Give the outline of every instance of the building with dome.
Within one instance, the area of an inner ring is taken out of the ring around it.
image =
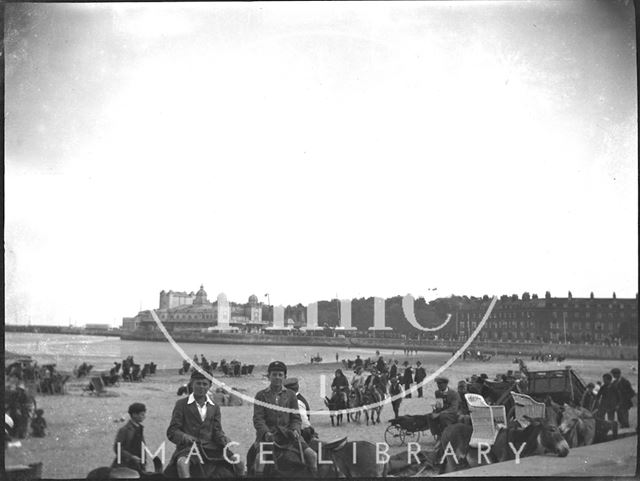
[[[168,331],[193,330],[216,330],[221,331],[240,330],[244,332],[258,332],[267,326],[268,322],[263,321],[263,306],[255,295],[251,295],[246,303],[229,302],[224,292],[218,295],[215,302],[209,301],[208,296],[202,284],[196,294],[176,291],[160,291],[159,306],[156,313]],[[135,317],[123,318],[122,328],[126,330],[146,329],[151,330],[158,330],[149,310],[139,312]]]

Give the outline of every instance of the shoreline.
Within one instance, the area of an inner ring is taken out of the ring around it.
[[[254,345],[283,346],[333,347],[394,350],[401,351],[406,348],[420,352],[449,353],[456,352],[465,341],[406,340],[382,338],[309,336],[305,335],[280,335],[236,334],[172,333],[173,341],[213,345],[237,344]],[[475,342],[471,344],[470,350],[477,350],[494,355],[530,357],[538,353],[561,355],[575,359],[630,360],[638,360],[638,346],[616,346],[577,344]],[[149,342],[168,342],[161,332],[148,332],[132,331],[119,336],[124,341],[131,340]]]
[[[379,337],[375,338],[343,335],[333,337],[318,335],[292,335],[276,334],[175,332],[171,334],[176,342],[182,342],[211,345],[254,345],[290,347],[295,346],[376,349],[380,349],[401,351],[407,347],[422,352],[453,352],[458,350],[465,341],[423,340],[409,340]],[[596,359],[625,361],[638,360],[638,345],[562,344],[544,343],[507,343],[496,341],[475,341],[469,349],[495,355],[520,356],[526,358],[538,353],[548,353],[554,355],[563,355],[575,359]],[[10,326],[5,326],[5,332],[40,334],[56,334],[111,337],[117,337],[122,341],[167,342],[163,334],[156,331],[136,331],[84,329],[58,326]]]

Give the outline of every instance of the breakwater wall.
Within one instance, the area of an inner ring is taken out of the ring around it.
[[[121,331],[120,329],[112,329],[90,328],[59,326],[37,325],[4,325],[4,332],[43,333],[53,334],[86,335],[120,337]]]
[[[287,335],[217,333],[195,333],[179,332],[171,335],[176,342],[220,344],[244,344],[286,346],[327,346],[403,350],[408,347],[417,351],[456,352],[464,342],[454,341],[436,341],[428,340],[408,342],[400,339]],[[594,359],[611,359],[638,360],[637,346],[619,346],[568,344],[510,343],[490,342],[474,342],[470,349],[479,350],[487,354],[491,354],[521,356],[525,359],[539,353],[565,356],[569,358]],[[124,340],[167,342],[162,333],[154,331],[140,331],[124,332],[119,336]]]

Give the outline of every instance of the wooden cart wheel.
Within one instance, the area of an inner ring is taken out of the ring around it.
[[[384,434],[385,442],[390,446],[402,446],[404,443],[404,430],[399,427],[395,425],[391,424],[386,429]]]

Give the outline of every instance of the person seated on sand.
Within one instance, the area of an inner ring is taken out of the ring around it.
[[[447,426],[458,422],[458,414],[460,403],[460,397],[457,391],[452,390],[448,386],[449,380],[445,376],[436,378],[437,389],[435,393],[436,403],[433,413],[428,414],[430,429],[433,436],[439,438],[442,432]]]
[[[191,477],[191,469],[205,477],[210,476],[216,468],[216,462],[224,459],[224,450],[229,441],[222,428],[220,407],[214,403],[208,393],[211,386],[210,380],[198,370],[194,370],[191,375],[191,381],[193,392],[188,396],[177,401],[173,410],[171,422],[167,430],[167,438],[176,445],[176,449],[165,471],[166,475],[172,477],[187,478]],[[243,473],[242,463],[233,464],[234,470],[238,473]],[[227,450],[227,458],[233,459],[234,455]]]
[[[143,428],[142,423],[146,416],[146,408],[144,404],[136,402],[130,405],[128,409],[130,420],[123,427],[119,429],[114,442],[114,450],[116,457],[112,463],[112,467],[127,467],[141,473],[145,471],[142,461],[142,452],[144,440]]]
[[[31,421],[32,437],[44,437],[46,433],[45,432],[47,425],[46,421],[43,417],[44,410],[40,409],[36,409],[35,413],[36,417]]]
[[[304,397],[299,391],[299,383],[297,378],[294,377],[285,379],[284,384],[286,388],[291,390],[296,394],[301,420],[301,434],[304,440],[309,444],[313,438],[317,436],[313,427],[311,426],[309,413],[310,411],[310,405]]]
[[[301,449],[305,463],[312,475],[317,475],[317,454],[312,450],[301,436],[301,420],[298,400],[294,392],[284,387],[287,371],[286,365],[280,361],[272,361],[268,367],[269,387],[258,392],[255,397],[256,401],[294,410],[295,412],[287,412],[263,407],[257,403],[254,404],[253,424],[256,431],[256,440],[254,446],[259,451],[260,443],[270,443],[274,441],[276,431],[281,429],[290,434],[293,438],[297,439]],[[255,472],[261,474],[264,469],[264,464],[260,463],[260,456],[255,457]]]

